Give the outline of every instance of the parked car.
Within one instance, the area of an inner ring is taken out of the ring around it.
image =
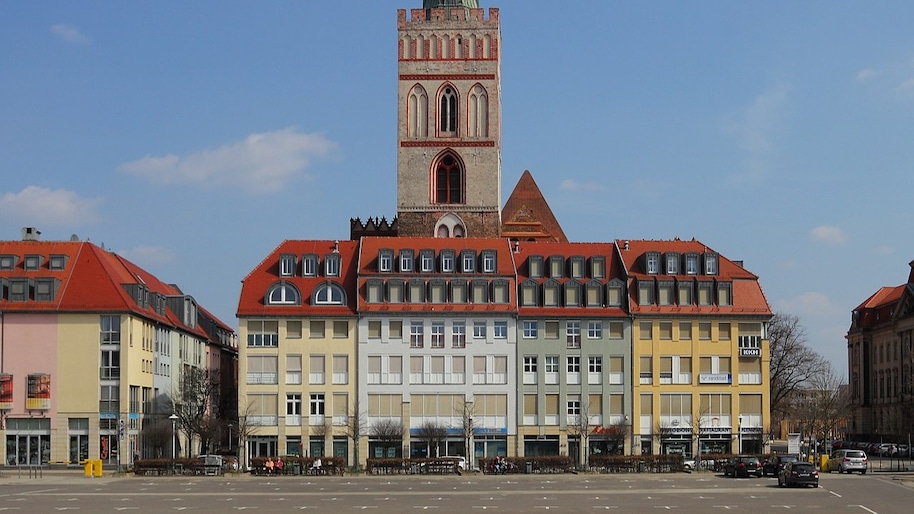
[[[828,472],[837,471],[841,473],[849,473],[853,471],[858,471],[862,474],[866,473],[868,465],[868,461],[866,452],[862,450],[846,449],[840,449],[832,453],[829,457],[826,467]]]
[[[769,457],[763,464],[763,469],[762,476],[777,476],[786,463],[792,462],[796,462],[800,460],[799,456],[795,454],[779,454]]]
[[[697,462],[695,458],[686,458],[683,462],[683,470],[689,472],[697,468]]]
[[[756,456],[746,455],[739,455],[730,458],[724,467],[724,476],[731,476],[736,478],[753,476],[758,477],[762,477],[762,473],[763,469],[759,460]]]
[[[811,485],[817,488],[818,486],[819,476],[814,464],[806,462],[795,461],[793,462],[787,462],[778,473],[778,485],[782,487],[786,487],[798,485]]]

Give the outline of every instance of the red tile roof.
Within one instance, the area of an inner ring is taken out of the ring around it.
[[[358,263],[358,242],[349,240],[336,241],[326,240],[286,240],[281,243],[243,279],[237,313],[238,317],[300,316],[312,315],[329,316],[355,316],[356,302],[355,294]],[[292,284],[298,289],[302,297],[301,305],[266,305],[265,298],[270,287],[281,280]],[[338,284],[346,291],[347,305],[311,305],[310,301],[313,292],[316,287],[329,281]],[[317,277],[302,277],[300,259],[304,254],[316,254],[322,267]],[[323,271],[324,256],[333,253],[336,248],[341,258],[340,277],[325,277]],[[279,261],[282,254],[296,255],[299,261],[295,275],[286,277],[279,275]]]
[[[538,241],[550,241],[568,243],[567,238],[530,172],[525,170],[505,204],[502,210],[502,235],[507,238],[516,239],[523,241],[534,239]]]

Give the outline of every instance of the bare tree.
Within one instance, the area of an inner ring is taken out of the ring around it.
[[[252,422],[252,414],[253,404],[249,402],[240,412],[238,417],[234,425],[239,441],[239,468],[243,467],[247,467],[247,442],[250,437],[254,435],[259,427],[259,425]]]
[[[475,406],[473,402],[469,402],[464,398],[458,413],[461,425],[458,427],[461,432],[465,445],[465,455],[468,465],[472,466],[472,462],[471,458],[472,452],[471,443],[473,435],[478,427],[478,423],[475,417]]]
[[[181,431],[185,433],[189,441],[195,437],[199,438],[201,449],[208,449],[220,423],[218,410],[220,389],[217,371],[193,367],[187,367],[183,370],[178,391],[173,396],[174,404],[174,412],[178,417],[177,423]],[[187,444],[186,457],[191,457],[192,451],[191,444]]]
[[[361,440],[368,432],[367,413],[362,411],[360,406],[360,402],[356,396],[348,413],[347,422],[345,428],[347,435],[353,444],[353,453],[355,462],[353,467],[357,472],[360,468],[360,448]]]
[[[828,363],[823,357],[807,346],[806,333],[797,316],[783,313],[776,313],[769,323],[768,334],[770,346],[770,408],[773,427],[789,417],[792,401],[802,389],[808,387],[813,379],[827,371]]]
[[[566,429],[569,436],[576,437],[579,439],[581,448],[579,450],[578,455],[574,456],[575,461],[579,467],[585,465],[589,447],[589,440],[591,433],[589,395],[587,401],[582,398],[580,402],[580,410],[579,415],[575,418],[569,416]],[[581,457],[582,451],[584,456],[583,463]]]
[[[142,440],[147,451],[151,451],[151,455],[146,455],[146,457],[151,457],[164,458],[166,450],[168,447],[171,436],[171,423],[166,419],[158,419],[150,423],[146,424],[142,430]]]
[[[395,447],[399,448],[402,444],[405,433],[403,423],[391,418],[385,418],[371,425],[369,432],[370,436],[380,442],[386,448]]]
[[[417,429],[417,434],[419,439],[427,443],[428,453],[429,458],[433,456],[437,457],[441,443],[445,441],[447,433],[447,428],[437,421],[432,419],[425,419]],[[430,454],[434,451],[434,455]]]
[[[793,414],[802,424],[807,435],[810,436],[813,453],[817,453],[818,447],[816,442],[820,436],[825,439],[834,438],[839,427],[845,423],[850,412],[850,403],[847,397],[847,390],[841,378],[835,373],[833,367],[826,363],[825,370],[815,376],[810,378],[805,388],[797,393],[792,410]]]

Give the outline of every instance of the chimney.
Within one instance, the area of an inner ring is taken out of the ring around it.
[[[23,241],[38,241],[40,237],[41,232],[37,228],[33,227],[23,227],[21,231]]]

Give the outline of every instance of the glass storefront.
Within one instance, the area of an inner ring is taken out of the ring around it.
[[[49,463],[50,459],[51,438],[50,433],[50,419],[46,418],[11,418],[7,420],[6,441],[6,449],[7,465],[45,465]]]

